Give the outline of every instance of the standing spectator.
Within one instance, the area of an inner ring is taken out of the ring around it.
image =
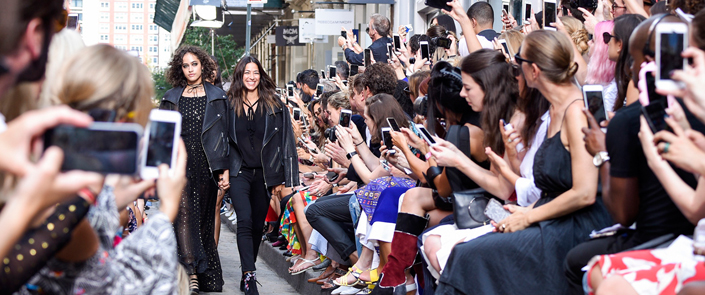
[[[183,193],[178,215],[174,223],[178,244],[179,259],[190,277],[190,289],[197,292],[200,290],[221,292],[223,283],[222,272],[214,238],[215,211],[218,188],[227,189],[229,176],[227,161],[228,148],[226,144],[228,126],[225,118],[228,108],[225,92],[209,83],[215,72],[215,65],[203,49],[187,45],[178,49],[171,62],[167,73],[168,81],[174,88],[166,92],[159,109],[178,110],[182,115],[182,130],[181,135],[186,145],[188,156],[188,181]]]
[[[391,25],[390,20],[385,16],[378,14],[373,14],[370,18],[366,32],[370,37],[373,42],[368,48],[371,50],[375,61],[378,62],[387,63],[387,43],[393,43],[393,39],[389,38]],[[364,61],[364,55],[353,35],[351,30],[348,30],[347,39],[342,37],[342,36],[338,38],[338,45],[344,49],[346,61],[352,64],[363,65]]]
[[[493,30],[494,16],[494,11],[491,5],[487,2],[480,2],[475,3],[468,8],[467,15],[472,23],[472,27],[482,47],[486,49],[494,49],[492,41],[500,35]],[[460,56],[466,56],[470,53],[465,39],[461,38],[459,45],[459,52]]]
[[[263,228],[269,205],[270,195],[279,195],[283,187],[292,187],[299,184],[298,173],[298,160],[291,118],[286,107],[275,94],[276,85],[255,57],[247,56],[238,63],[234,71],[232,85],[228,95],[233,110],[229,113],[231,127],[229,132],[230,140],[230,169],[233,173],[230,180],[233,186],[230,194],[237,216],[237,244],[243,271],[240,288],[247,295],[258,295],[255,263],[263,232]]]
[[[320,81],[318,74],[315,70],[309,69],[303,71],[299,76],[300,80],[302,96],[301,98],[304,103],[310,102],[315,95],[317,86]],[[305,106],[300,106],[298,107],[302,108]]]
[[[341,80],[343,81],[347,81],[349,77],[349,67],[346,61],[336,61],[334,64],[336,68],[336,73]]]

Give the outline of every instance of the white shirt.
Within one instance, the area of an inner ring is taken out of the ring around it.
[[[547,134],[547,129],[550,124],[550,116],[548,110],[541,118],[542,122],[538,129],[536,134],[534,137],[530,148],[525,155],[520,165],[520,170],[521,178],[517,179],[515,186],[517,197],[517,201],[518,205],[525,207],[530,205],[539,199],[541,194],[541,190],[537,188],[534,181],[533,168],[534,160],[536,153],[542,144]]]
[[[608,85],[603,88],[603,93],[605,108],[608,111],[612,111],[616,101],[618,93],[617,85],[616,84],[616,80],[613,79]]]
[[[461,37],[459,43],[458,42],[459,46],[458,52],[461,57],[463,57],[469,55],[469,51],[467,45],[467,43],[465,37]],[[493,43],[482,36],[476,35],[483,49],[494,49],[494,47]]]

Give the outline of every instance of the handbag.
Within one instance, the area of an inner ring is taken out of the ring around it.
[[[484,214],[485,209],[491,198],[495,198],[485,190],[481,188],[457,192],[452,193],[453,209],[453,215],[455,223],[458,229],[470,229],[479,227],[490,223],[490,219]]]

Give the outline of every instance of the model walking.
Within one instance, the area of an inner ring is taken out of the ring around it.
[[[160,105],[160,109],[177,110],[182,114],[182,130],[181,135],[186,145],[188,155],[187,174],[187,184],[183,192],[178,215],[174,223],[177,239],[179,260],[189,273],[191,294],[197,294],[200,290],[221,292],[223,283],[222,272],[214,236],[215,211],[218,188],[227,189],[229,185],[227,136],[228,132],[227,116],[228,106],[225,92],[205,81],[211,80],[215,66],[205,51],[195,46],[184,46],[179,48],[170,63],[167,78],[174,88],[167,91]]]
[[[229,193],[237,215],[237,241],[242,269],[241,290],[248,294],[258,294],[255,272],[255,264],[271,194],[278,194],[284,186],[291,187],[299,184],[298,175],[298,162],[291,120],[288,109],[275,94],[276,85],[263,69],[256,57],[246,56],[238,63],[234,72],[231,87],[228,94],[232,107],[230,125],[230,165],[232,189]]]

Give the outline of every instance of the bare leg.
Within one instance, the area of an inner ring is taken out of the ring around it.
[[[442,219],[451,214],[452,214],[452,211],[444,211],[437,209],[433,209],[428,212],[429,217],[429,221],[428,228],[438,225]]]
[[[382,270],[387,261],[388,256],[391,252],[391,243],[383,242],[379,242],[380,260],[380,265],[379,263],[378,269]]]
[[[678,295],[688,295],[705,294],[705,282],[701,281],[699,282],[694,282],[688,283],[679,291]]]
[[[590,285],[593,290],[597,290],[598,288],[601,284],[603,280],[603,277],[599,263],[596,263],[593,267],[588,278],[589,282],[589,287]]]
[[[354,266],[355,267],[360,270],[368,270],[371,266],[374,255],[373,250],[363,246],[361,255],[357,261]],[[347,282],[353,282],[357,279],[350,273],[347,277]],[[342,283],[342,277],[335,280]]]
[[[421,188],[412,188],[405,193],[400,212],[404,212],[414,214],[420,216],[424,216],[429,211],[435,209],[435,204],[433,200],[432,193],[431,189]]]
[[[218,192],[216,204],[216,210],[214,226],[215,225],[214,231],[215,243],[216,247],[218,246],[219,240],[221,223],[220,210],[223,198],[225,193],[222,189],[218,189]]]
[[[441,248],[441,241],[440,236],[436,235],[429,235],[424,242],[424,252],[428,260],[427,262],[438,272],[440,273],[441,268],[438,261],[436,254]]]
[[[632,287],[630,283],[621,276],[617,275],[609,277],[602,281],[599,288],[595,293],[597,295],[618,294],[621,295],[639,295]]]

